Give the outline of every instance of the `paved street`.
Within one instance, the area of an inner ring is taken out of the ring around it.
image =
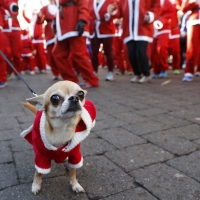
[[[31,193],[31,184],[33,179],[34,169],[33,151],[27,141],[20,137],[20,133],[32,124],[34,116],[19,103],[33,96],[22,81],[12,79],[8,82],[8,86],[0,91],[0,200],[60,200],[64,199],[75,200],[169,200],[196,200],[200,198],[200,77],[195,78],[190,84],[181,82],[183,75],[174,75],[170,71],[168,78],[154,80],[149,84],[131,84],[129,75],[115,76],[115,82],[105,82],[106,70],[101,68],[99,75],[100,87],[88,89],[87,98],[95,103],[97,110],[97,116],[96,125],[88,138],[84,140],[81,147],[84,158],[84,165],[78,172],[77,176],[80,183],[86,191],[85,195],[72,193],[69,182],[69,174],[65,164],[53,164],[51,173],[43,176],[42,190],[36,196]],[[52,75],[49,73],[32,76],[26,74],[24,78],[36,93],[40,94],[53,84]]]

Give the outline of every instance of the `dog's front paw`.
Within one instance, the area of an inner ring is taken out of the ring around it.
[[[32,186],[32,191],[35,195],[40,191],[41,187],[41,185],[39,184],[33,183]]]
[[[85,191],[82,186],[78,183],[74,184],[72,184],[72,190],[77,193],[83,192],[84,194],[85,192]]]

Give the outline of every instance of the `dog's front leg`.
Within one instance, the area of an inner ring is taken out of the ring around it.
[[[78,182],[76,178],[76,169],[70,168],[69,167],[70,175],[70,183],[72,187],[72,190],[76,192],[77,193],[81,192],[85,192],[85,190],[83,188]]]
[[[42,174],[38,173],[36,169],[34,176],[34,179],[32,185],[32,192],[36,195],[39,191],[41,188],[42,178]]]

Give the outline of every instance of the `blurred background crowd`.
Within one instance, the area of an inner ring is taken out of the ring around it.
[[[179,75],[181,70],[185,71],[181,81],[188,82],[193,80],[194,76],[200,77],[200,51],[199,47],[200,41],[200,0],[36,0],[32,1],[28,0],[0,0],[0,51],[14,66],[18,73],[14,72],[4,57],[0,55],[0,88],[4,88],[12,75],[18,79],[18,75],[46,73],[46,69],[51,69],[54,80],[69,80],[79,84],[84,88],[98,87],[99,83],[98,78],[98,70],[100,67],[105,68],[108,72],[105,78],[106,81],[113,81],[116,75],[127,75],[132,76],[130,80],[133,83],[143,83],[151,81],[151,79],[166,78],[168,70],[173,70],[173,75]],[[82,76],[83,82],[80,83],[79,76]]]

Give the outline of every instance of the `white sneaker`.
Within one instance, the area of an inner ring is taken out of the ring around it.
[[[149,76],[143,76],[143,77],[139,79],[138,83],[142,83],[141,84],[146,82],[150,82],[151,81],[151,77]]]
[[[35,75],[35,71],[30,71],[30,75]]]
[[[140,76],[136,75],[130,80],[132,83],[135,83],[139,81],[139,77]]]
[[[114,79],[113,73],[112,72],[108,72],[108,73],[105,80],[108,81],[113,81]]]
[[[25,71],[21,71],[21,75],[25,75]]]

